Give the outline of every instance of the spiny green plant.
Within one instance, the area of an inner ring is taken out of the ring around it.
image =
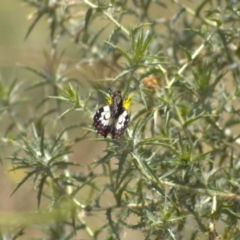
[[[240,234],[238,227],[239,189],[239,106],[239,52],[237,28],[239,19],[238,3],[222,1],[201,1],[190,8],[181,1],[166,3],[162,1],[48,1],[36,1],[24,0],[35,9],[33,22],[27,31],[26,38],[36,28],[39,20],[46,15],[49,19],[50,37],[52,41],[51,53],[45,55],[47,69],[41,70],[24,66],[40,78],[37,82],[30,86],[25,86],[30,90],[44,88],[46,94],[41,96],[38,103],[25,102],[23,98],[12,93],[18,86],[15,80],[11,86],[1,85],[2,107],[1,115],[6,114],[11,120],[2,136],[5,144],[12,145],[10,160],[14,170],[23,169],[28,171],[13,192],[20,191],[23,184],[29,184],[28,180],[32,178],[37,191],[38,221],[32,213],[27,217],[44,232],[49,239],[75,239],[85,232],[90,239],[128,239],[130,229],[142,234],[144,239],[238,239]],[[104,105],[108,87],[122,91],[123,96],[132,95],[131,117],[129,126],[119,141],[109,138],[94,137],[95,131],[92,126],[92,118],[99,106]],[[81,76],[72,74],[73,68],[68,68],[65,59],[59,57],[58,43],[64,40],[64,36],[74,40],[76,49],[80,49],[76,66],[84,80],[78,80]],[[85,165],[73,162],[71,158],[74,145],[81,151],[84,147],[82,140],[91,139],[90,151],[99,141],[105,144],[98,158]],[[15,103],[21,103],[37,109],[23,122],[16,116],[21,109],[15,108]],[[174,13],[161,17],[158,11],[168,11],[172,4],[175,8]],[[32,223],[20,217],[16,223],[28,227]],[[83,129],[76,138],[72,138],[71,133],[79,128]],[[93,222],[101,216],[102,221],[98,223]],[[219,223],[224,226],[223,230],[218,229]],[[22,228],[16,236],[23,234]],[[44,198],[44,207],[41,206]]]

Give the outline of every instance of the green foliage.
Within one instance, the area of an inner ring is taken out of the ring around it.
[[[45,53],[45,62],[47,66],[44,70],[23,66],[39,78],[29,86],[23,85],[17,79],[8,85],[0,84],[1,106],[1,121],[8,120],[2,128],[2,144],[10,149],[10,156],[2,156],[3,161],[11,161],[13,171],[24,169],[24,176],[13,191],[12,196],[32,180],[36,191],[31,197],[37,197],[38,219],[30,214],[26,217],[18,218],[15,223],[11,221],[4,223],[12,228],[8,233],[2,232],[2,239],[15,239],[19,236],[26,234],[29,226],[37,227],[50,239],[77,239],[84,235],[88,239],[132,239],[131,230],[143,239],[240,239],[240,232],[238,227],[240,192],[239,188],[240,170],[239,92],[240,78],[239,44],[238,27],[240,18],[238,10],[240,5],[231,1],[202,1],[194,3],[192,9],[180,1],[165,2],[157,1],[43,1],[21,0],[34,9],[34,17],[25,37],[31,37],[31,31],[37,31],[38,21],[47,15],[51,42],[51,53]],[[128,128],[119,141],[108,138],[96,137],[91,120],[97,108],[105,103],[105,95],[109,87],[122,92],[124,96],[132,95],[131,117]],[[59,54],[58,45],[64,38],[74,42],[79,55],[76,66],[68,66],[63,53]],[[84,152],[87,140],[89,144],[87,151],[96,153],[97,160],[86,155],[76,163],[73,162],[74,148]],[[31,93],[34,89],[41,92],[38,101],[31,101]],[[22,113],[22,108],[31,110],[24,117]],[[98,142],[102,142],[103,150],[99,150]],[[76,68],[82,75],[73,75]],[[23,88],[27,93],[19,91]]]

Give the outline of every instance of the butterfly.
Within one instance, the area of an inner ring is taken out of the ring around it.
[[[103,136],[104,136],[105,139],[109,133],[113,139],[118,139],[124,132],[127,127],[129,120],[129,116],[127,111],[125,110],[129,108],[131,100],[131,97],[129,96],[123,101],[120,91],[114,92],[110,89],[107,91],[109,92],[109,96],[107,98],[107,105],[104,106],[98,109],[93,118],[93,125],[97,131],[97,133]]]

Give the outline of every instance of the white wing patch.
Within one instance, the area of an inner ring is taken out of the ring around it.
[[[123,129],[124,131],[127,126],[127,124],[129,120],[128,114],[126,110],[124,110],[124,111],[118,118],[116,122],[115,127],[117,131],[121,130]]]
[[[105,107],[100,108],[97,112],[95,116],[97,115],[99,116],[99,120],[103,126],[106,126],[111,125],[112,122],[111,117],[111,113],[110,108],[109,106],[105,106]]]

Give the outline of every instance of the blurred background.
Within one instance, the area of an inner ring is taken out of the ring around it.
[[[20,106],[21,112],[18,117],[19,121],[25,120],[31,115],[38,114],[37,111],[34,113],[34,108],[45,93],[43,89],[39,88],[35,89],[27,89],[32,85],[41,80],[38,76],[23,68],[24,65],[36,69],[47,69],[45,57],[51,50],[51,42],[49,36],[49,30],[46,22],[46,18],[41,19],[30,34],[25,40],[26,33],[32,21],[32,14],[34,10],[20,1],[10,0],[1,2],[0,14],[0,91],[1,99],[4,99],[4,86],[10,86],[16,79],[19,84],[19,90],[13,94],[21,96],[25,96],[31,103],[27,109],[25,105]],[[19,217],[19,221],[21,221],[22,214],[32,213],[37,211],[37,193],[33,188],[33,178],[29,179],[27,184],[23,184],[23,186],[11,196],[18,183],[25,175],[25,170],[9,171],[12,168],[11,161],[4,160],[0,168],[0,225],[2,233],[6,233],[11,230],[11,225],[15,225],[14,221],[17,220],[17,213],[20,213]],[[102,149],[103,143],[96,143],[92,147],[93,141],[87,140],[81,144],[81,149],[77,143],[73,149],[73,153],[70,160],[83,164],[87,163],[94,160]],[[74,43],[65,37],[58,46],[59,53],[64,49],[64,60],[73,66],[79,61],[79,54]],[[25,234],[21,239],[34,239],[46,236],[44,232],[31,225],[24,230]],[[1,156],[4,158],[12,154],[12,149],[8,149],[4,143],[4,138],[0,146]],[[82,118],[79,113],[74,112],[67,116],[69,122]],[[84,131],[80,129],[72,132],[71,138],[77,137],[81,136]],[[8,117],[1,119],[1,128],[5,130],[3,125],[8,126]],[[74,171],[86,171],[88,169],[84,168],[71,169]],[[40,207],[44,210],[44,197]],[[21,226],[15,228],[17,232]],[[93,121],[89,118],[90,124]],[[76,71],[73,75],[77,75]],[[84,233],[81,237],[85,237]],[[32,221],[36,222],[36,219]]]
[[[27,89],[41,78],[22,67],[27,66],[37,69],[46,69],[45,63],[44,54],[50,52],[51,48],[51,42],[48,35],[49,31],[45,18],[41,19],[31,33],[29,37],[25,39],[26,34],[29,27],[32,22],[32,14],[34,10],[22,1],[9,0],[9,1],[1,1],[0,14],[0,87],[1,100],[5,93],[3,85],[11,85],[16,79],[19,83],[19,92],[15,92],[16,95],[26,96],[26,100],[30,100],[32,104],[28,109],[26,106],[21,107],[21,115],[19,115],[19,121],[27,118],[30,114],[34,114],[33,106],[38,103],[44,93],[43,89]],[[0,211],[5,212],[36,210],[36,193],[32,192],[33,184],[24,184],[21,189],[15,193],[13,197],[10,196],[16,186],[17,182],[25,175],[23,171],[11,172],[7,171],[13,167],[5,161],[0,168],[1,173],[0,176]],[[66,61],[73,65],[78,61],[78,53],[72,42],[67,39],[62,41],[58,46],[61,53],[61,48],[65,50],[64,57]],[[75,161],[80,157],[85,155],[89,148],[75,149],[78,153],[76,157],[72,156]],[[1,144],[1,156],[4,157],[11,155],[6,146]],[[4,129],[4,124],[8,125],[8,118],[3,118],[0,126]],[[69,117],[79,118],[79,114],[74,113]],[[87,161],[92,157],[92,150],[86,160]],[[80,130],[73,135],[78,136]]]
[[[0,14],[0,71],[1,93],[3,96],[3,84],[11,85],[15,78],[16,79],[21,80],[23,85],[31,81],[31,78],[37,78],[19,66],[19,64],[30,65],[35,67],[41,64],[43,49],[47,46],[46,37],[41,34],[41,30],[45,27],[39,23],[39,31],[34,31],[32,37],[25,40],[24,39],[29,23],[27,19],[28,14],[30,14],[31,9],[24,7],[21,1],[10,0],[10,1],[1,1]],[[1,179],[0,190],[1,197],[0,198],[0,212],[9,212],[31,210],[35,209],[35,200],[29,197],[32,190],[30,185],[24,185],[22,191],[17,192],[15,197],[10,197],[10,195],[16,186],[17,182],[25,175],[19,171],[18,174],[7,172],[12,166],[5,161],[4,162],[0,169],[1,173],[0,175]],[[5,146],[1,146],[1,155],[5,157],[10,154],[6,148]],[[7,124],[7,119],[2,119],[5,120],[1,124]],[[27,113],[26,109],[22,109],[23,112]]]

